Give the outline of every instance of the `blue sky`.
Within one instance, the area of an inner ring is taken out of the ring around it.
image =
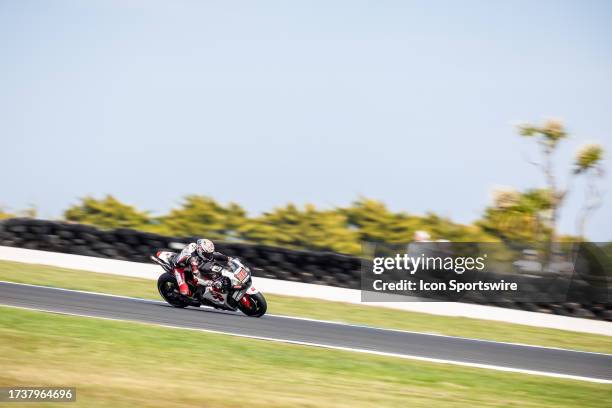
[[[237,201],[254,214],[290,202],[301,204],[309,202],[325,207],[348,204],[361,195],[385,201],[391,209],[419,213],[433,211],[463,223],[478,219],[495,185],[523,188],[543,186],[543,178],[526,159],[538,157],[535,145],[516,136],[513,124],[519,121],[538,121],[548,117],[563,117],[572,135],[556,154],[560,179],[565,179],[573,153],[581,143],[598,139],[607,148],[607,171],[612,173],[612,2],[606,1],[217,1],[5,1],[0,1],[0,134],[2,150],[0,203],[15,210],[34,204],[43,216],[56,217],[83,195],[110,193],[127,202],[160,214],[177,204],[185,193],[208,194],[224,202]],[[595,240],[612,240],[612,193],[608,192],[605,203],[588,226],[588,235]],[[563,210],[562,231],[573,233],[575,214],[581,203],[579,182]]]

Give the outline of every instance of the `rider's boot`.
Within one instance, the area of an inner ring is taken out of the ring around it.
[[[196,288],[193,293],[192,297],[196,299],[201,302],[205,301],[204,300],[204,295],[206,290],[207,289],[201,286],[196,286]]]
[[[179,290],[182,295],[189,296],[191,295],[189,288],[186,282],[185,283],[184,269],[182,268],[175,268],[174,272],[177,282],[179,286]]]

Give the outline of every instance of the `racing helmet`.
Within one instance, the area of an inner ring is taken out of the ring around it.
[[[215,250],[213,242],[207,239],[198,239],[196,242],[196,251],[200,257],[209,259],[214,250]]]

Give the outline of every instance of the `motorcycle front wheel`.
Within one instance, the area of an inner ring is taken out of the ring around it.
[[[261,317],[266,313],[267,309],[267,303],[262,293],[255,293],[257,294],[250,295],[246,294],[238,303],[238,308],[246,315],[252,317]]]
[[[172,274],[168,273],[163,273],[158,279],[157,285],[159,293],[166,302],[175,307],[180,308],[184,308],[189,305],[186,301],[182,299],[179,291],[178,290],[178,285],[176,279]]]

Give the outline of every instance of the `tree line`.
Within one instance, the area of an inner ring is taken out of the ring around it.
[[[460,224],[432,213],[421,215],[390,211],[383,202],[363,197],[346,206],[323,210],[311,204],[300,207],[290,203],[259,215],[249,216],[243,207],[236,203],[223,204],[208,196],[192,195],[184,197],[180,205],[162,216],[153,216],[148,212],[122,202],[110,194],[102,198],[85,197],[62,214],[65,220],[93,225],[102,228],[128,228],[174,236],[204,236],[214,240],[231,240],[314,250],[323,250],[351,254],[360,254],[362,242],[379,242],[401,244],[413,241],[416,231],[426,231],[432,240],[447,240],[461,242],[552,242],[556,240],[577,239],[584,235],[587,218],[602,202],[597,182],[603,175],[602,161],[604,148],[596,144],[587,144],[577,152],[570,178],[581,177],[586,179],[586,200],[577,220],[577,237],[564,237],[557,234],[556,227],[559,211],[571,188],[561,186],[555,178],[553,155],[561,141],[569,136],[560,121],[550,120],[540,125],[529,124],[518,126],[519,135],[536,139],[542,156],[541,162],[533,162],[544,174],[545,186],[521,191],[510,189],[499,189],[494,192],[492,201],[484,210],[481,218],[472,224]],[[36,216],[35,211],[31,209],[21,213],[11,213],[0,208],[0,219],[18,216]]]

